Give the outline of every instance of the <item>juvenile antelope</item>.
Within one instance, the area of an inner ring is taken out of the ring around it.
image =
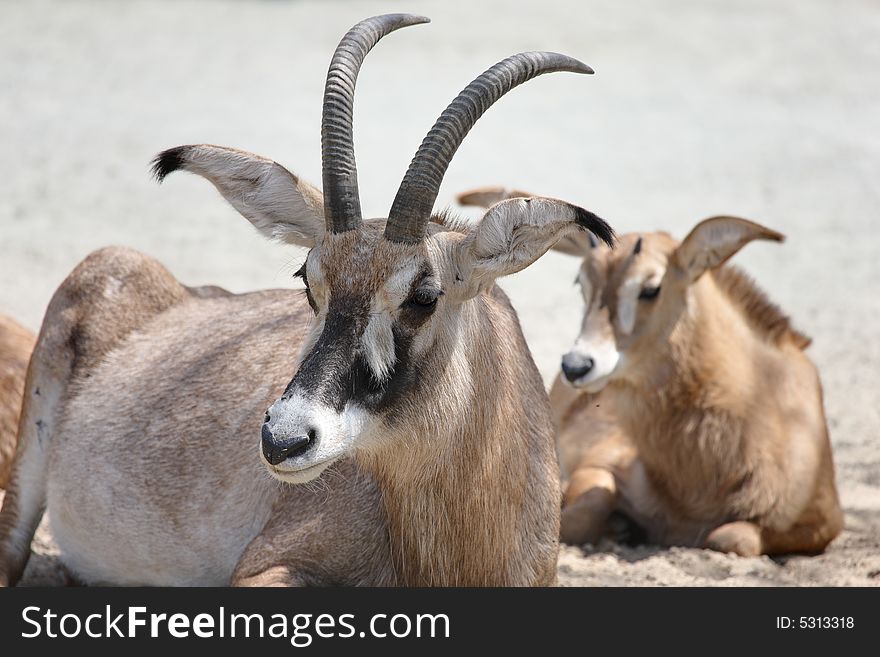
[[[34,345],[35,337],[32,333],[10,318],[0,314],[0,490],[7,487],[17,440],[16,440],[26,372],[31,353]]]
[[[128,249],[108,248],[88,256],[62,284],[48,308],[29,374],[18,458],[0,520],[0,583],[13,584],[21,574],[44,503],[66,567],[86,583],[181,585],[203,584],[544,585],[555,583],[560,498],[549,403],[513,310],[494,280],[530,265],[567,231],[586,228],[610,242],[613,232],[600,218],[570,204],[546,198],[519,199],[498,205],[475,227],[432,223],[432,207],[451,158],[476,120],[508,90],[538,75],[554,71],[591,72],[582,62],[554,53],[525,53],[503,60],[478,77],[447,107],[424,140],[404,177],[387,219],[361,219],[351,126],[355,79],[366,53],[387,33],[428,19],[405,15],[387,15],[360,22],[343,39],[332,58],[325,89],[322,132],[323,194],[269,159],[213,145],[183,146],[160,153],[154,167],[160,181],[179,168],[203,176],[265,236],[310,249],[299,274],[307,291],[274,290],[235,295],[216,288],[186,288],[156,261]]]
[[[818,373],[804,352],[810,340],[790,326],[789,320],[741,271],[724,263],[748,242],[757,239],[782,241],[782,235],[755,223],[734,217],[715,217],[699,223],[681,244],[665,233],[626,234],[612,252],[584,233],[565,236],[555,248],[583,258],[578,279],[586,306],[579,336],[565,357],[549,396],[558,428],[557,447],[565,488],[560,537],[568,543],[594,542],[606,531],[608,515],[619,510],[639,524],[652,542],[671,545],[702,546],[743,555],[821,552],[843,527]],[[523,192],[485,189],[460,196],[462,203],[489,204]]]

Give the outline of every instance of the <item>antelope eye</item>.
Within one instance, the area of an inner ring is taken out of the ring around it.
[[[442,293],[440,290],[429,288],[420,288],[409,298],[409,303],[418,307],[427,308],[433,307]]]
[[[318,309],[310,289],[306,273],[306,265],[304,262],[301,267],[294,275],[294,277],[302,279],[305,286],[305,292],[309,305],[316,316],[318,313]]]
[[[306,271],[306,264],[304,261],[301,266],[293,275],[294,278],[301,278],[307,286]]]
[[[647,287],[642,289],[640,293],[638,298],[641,300],[653,300],[659,295],[660,291],[660,285],[655,287]]]

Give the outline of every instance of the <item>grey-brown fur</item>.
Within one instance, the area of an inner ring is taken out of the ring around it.
[[[25,422],[52,421],[57,426],[44,448],[48,462],[48,502],[55,525],[80,521],[83,533],[55,530],[65,562],[77,577],[91,583],[182,585],[212,583],[354,584],[551,583],[555,580],[555,491],[548,409],[537,373],[529,358],[512,309],[500,289],[473,301],[486,316],[478,332],[493,349],[481,358],[495,363],[508,376],[532,382],[476,405],[476,417],[461,417],[448,437],[436,432],[418,445],[418,427],[383,454],[338,463],[314,485],[284,486],[270,479],[257,459],[256,438],[264,408],[283,390],[311,315],[300,292],[278,290],[239,295],[187,290],[156,262],[131,250],[112,248],[92,254],[62,284],[51,303],[37,349],[37,363],[51,362],[64,388],[54,408],[33,395],[33,376]],[[446,465],[423,470],[417,452],[426,457],[455,443],[470,447],[459,458],[479,452],[496,441],[489,459],[469,464],[490,479],[477,485]],[[21,546],[8,545],[19,482],[12,482],[0,524],[2,577],[14,583],[24,564]],[[506,543],[492,547],[508,557],[490,566],[477,538],[482,530]],[[475,523],[473,513],[517,491],[490,521]],[[440,532],[430,554],[421,554],[417,543],[429,532],[427,524]],[[525,425],[513,426],[509,404],[530,409]],[[409,480],[401,491],[395,458],[412,478],[428,477],[418,485]],[[522,472],[512,490],[496,478],[512,468]],[[442,512],[416,522],[404,513],[411,509]],[[504,515],[525,513],[504,538]],[[108,290],[115,290],[113,313],[107,315]],[[113,550],[95,549],[94,539]],[[535,528],[524,535],[522,521]]]
[[[552,585],[556,580],[559,490],[548,401],[515,315],[494,280],[527,267],[570,231],[587,227],[611,243],[613,230],[592,213],[554,198],[514,199],[491,208],[478,226],[456,230],[416,216],[419,239],[397,239],[384,220],[361,221],[349,113],[358,69],[367,51],[389,30],[424,20],[400,15],[371,18],[356,25],[338,46],[325,91],[324,176],[330,198],[271,160],[241,151],[203,144],[165,150],[153,163],[158,180],[179,169],[203,176],[266,237],[310,248],[302,273],[309,296],[276,290],[234,296],[215,288],[187,289],[157,262],[125,248],[99,251],[80,264],[57,291],[44,320],[29,376],[12,482],[0,516],[0,585],[16,583],[28,558],[30,540],[47,503],[64,563],[85,582],[124,584],[245,584]],[[586,69],[570,57],[516,57],[516,69]],[[482,89],[470,94],[486,108],[502,94]]]

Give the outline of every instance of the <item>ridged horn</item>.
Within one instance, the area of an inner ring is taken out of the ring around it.
[[[546,52],[527,52],[514,55],[494,65],[468,85],[442,113],[426,136],[413,159],[402,181],[390,211],[384,234],[385,238],[393,242],[414,243],[423,239],[441,183],[452,158],[467,134],[477,121],[496,101],[513,88],[537,76],[550,72],[565,71],[580,73],[594,73],[590,67],[575,59],[561,54]]]
[[[354,93],[358,74],[365,57],[382,37],[400,28],[429,22],[429,18],[408,14],[387,14],[366,19],[358,23],[342,38],[333,55],[327,75],[324,95],[322,123],[322,154],[324,209],[327,232],[338,233],[353,229],[361,223],[361,213],[353,142],[352,125]]]

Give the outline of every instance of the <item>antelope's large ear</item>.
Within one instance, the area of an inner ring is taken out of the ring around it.
[[[614,240],[614,232],[608,224],[593,213],[561,200],[541,197],[529,198],[515,198],[503,201],[491,207],[480,222],[459,245],[456,256],[459,277],[465,297],[473,296],[490,287],[496,278],[520,271],[536,260],[548,250],[563,236],[571,232],[587,229],[611,246]]]
[[[299,179],[282,166],[271,160],[243,151],[210,145],[186,145],[163,151],[153,160],[153,172],[160,183],[171,172],[181,169],[200,175],[210,181],[231,205],[268,238],[310,248],[324,234],[323,197],[319,190]]]
[[[780,242],[784,240],[784,235],[758,224],[745,219],[727,216],[717,216],[702,221],[694,228],[672,255],[671,261],[684,271],[690,282],[696,281],[706,270],[720,266],[751,240],[761,239]]]
[[[578,230],[580,231],[569,232],[561,237],[550,249],[554,251],[581,258],[588,256],[592,248],[597,247],[599,243],[594,234],[587,230]]]
[[[501,201],[516,198],[526,198],[535,196],[525,191],[497,186],[489,186],[466,191],[457,196],[457,202],[463,206],[474,206],[487,208]],[[590,248],[597,246],[598,242],[592,233],[583,231],[570,231],[559,239],[551,248],[555,251],[582,258],[587,254]]]
[[[519,190],[496,186],[485,187],[472,189],[462,193],[457,196],[457,202],[463,206],[473,206],[487,208],[501,201],[514,198],[531,197],[535,195]]]

